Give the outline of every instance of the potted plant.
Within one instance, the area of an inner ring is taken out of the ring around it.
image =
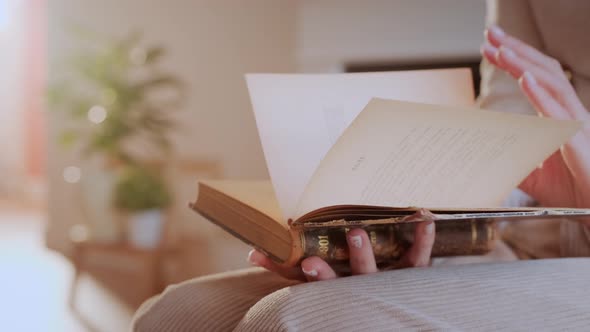
[[[127,233],[129,243],[133,246],[144,249],[152,249],[158,246],[162,237],[162,232],[164,224],[164,210],[168,207],[171,202],[171,196],[166,187],[161,177],[154,172],[137,165],[133,165],[125,168],[120,174],[115,186],[113,201],[116,208],[128,215],[128,228]]]
[[[73,148],[81,158],[77,162],[83,174],[79,182],[80,195],[76,196],[85,222],[89,224],[92,238],[102,242],[118,242],[121,236],[120,225],[110,203],[120,201],[125,210],[138,211],[134,204],[151,204],[155,208],[162,208],[162,201],[166,191],[156,173],[140,173],[137,169],[154,162],[168,160],[173,148],[169,138],[171,131],[178,126],[172,113],[182,107],[184,86],[179,78],[165,70],[161,63],[165,55],[165,49],[159,46],[144,45],[140,34],[132,33],[122,38],[112,38],[78,28],[74,31],[79,37],[76,51],[54,67],[48,89],[48,101],[51,109],[64,116],[55,122],[58,127],[56,140],[67,148]],[[133,188],[141,188],[136,182],[144,179],[153,192],[133,199]],[[117,200],[113,199],[115,186],[119,186]]]

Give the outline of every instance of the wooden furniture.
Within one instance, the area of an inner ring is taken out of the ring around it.
[[[161,270],[162,261],[165,255],[165,250],[161,248],[151,250],[137,249],[123,243],[119,244],[106,244],[85,242],[74,243],[72,260],[75,270],[75,276],[71,285],[70,298],[70,304],[73,305],[76,297],[77,284],[82,273],[86,273],[132,308],[137,308],[145,300],[163,290],[164,286],[161,275]]]
[[[165,164],[161,161],[148,162],[151,168],[162,169],[169,185],[174,191],[175,201],[165,212],[165,219],[161,242],[157,248],[151,249],[135,248],[124,240],[126,217],[115,213],[116,224],[121,225],[121,240],[115,243],[96,242],[88,237],[91,232],[85,225],[74,225],[70,231],[71,248],[69,256],[75,268],[75,275],[70,290],[70,305],[74,305],[78,287],[78,282],[82,274],[88,274],[132,308],[136,308],[145,300],[159,293],[171,282],[178,282],[194,276],[194,271],[184,266],[183,262],[189,261],[191,255],[182,247],[185,230],[178,226],[181,220],[188,218],[192,221],[195,217],[195,213],[188,209],[187,202],[195,197],[195,188],[193,183],[186,184],[186,179],[196,179],[198,175],[213,178],[221,177],[221,169],[219,163],[211,161],[191,161],[181,160]],[[181,187],[184,183],[189,192],[183,193]]]

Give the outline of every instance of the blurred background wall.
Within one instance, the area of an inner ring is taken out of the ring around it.
[[[479,46],[482,41],[485,11],[485,1],[454,0],[414,0],[410,1],[398,0],[371,0],[365,1],[343,0],[309,0],[298,2],[297,33],[297,61],[299,70],[307,72],[335,72],[344,71],[350,64],[377,64],[438,63],[442,61],[449,61],[479,58]]]

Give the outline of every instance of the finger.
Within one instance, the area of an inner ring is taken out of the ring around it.
[[[514,50],[519,55],[538,66],[543,68],[548,71],[558,74],[562,72],[562,68],[558,61],[544,54],[533,47],[510,35],[504,32],[501,28],[496,25],[493,25],[486,29],[485,35],[490,44],[497,48],[504,46]]]
[[[262,267],[270,271],[278,274],[288,279],[305,281],[307,280],[300,268],[296,267],[288,267],[282,266],[276,263],[260,251],[254,249],[249,252],[248,256],[248,260],[252,265]]]
[[[531,73],[534,77],[539,85],[546,89],[553,97],[564,106],[566,111],[575,119],[585,119],[588,115],[571,85],[563,75],[557,75],[550,73],[520,57],[510,49],[501,46],[498,53],[497,58],[498,63],[514,77],[518,79],[526,72]]]
[[[538,112],[542,115],[546,117],[562,120],[567,120],[572,118],[572,117],[563,106],[556,101],[554,97],[549,94],[544,88],[539,85],[535,77],[529,72],[524,72],[519,81],[521,89]]]
[[[484,58],[485,58],[491,63],[496,66],[500,66],[499,65],[496,59],[496,55],[498,51],[499,50],[488,42],[484,42],[480,48],[480,52]]]
[[[352,275],[373,273],[378,271],[375,260],[371,244],[367,234],[363,229],[352,229],[347,234],[347,241],[349,249],[349,257]]]
[[[432,249],[435,239],[435,223],[431,220],[426,222],[419,222],[416,226],[413,245],[402,258],[398,267],[402,268],[405,267],[422,267],[429,266]]]
[[[517,58],[516,54],[511,50],[506,47],[501,46],[498,50],[495,55],[497,65],[506,71],[512,76],[517,79],[521,76],[523,72],[527,70],[531,70],[533,68],[529,68],[525,69],[522,67],[527,67],[520,58]]]
[[[304,259],[301,263],[301,269],[308,281],[316,281],[329,280],[337,278],[337,275],[331,267],[323,260],[320,257],[314,256]]]
[[[499,50],[488,42],[487,42],[482,45],[480,51],[485,58],[491,63],[495,66],[507,72],[508,72],[508,69],[504,63],[500,62],[498,58]]]

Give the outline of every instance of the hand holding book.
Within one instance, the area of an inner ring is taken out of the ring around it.
[[[305,281],[318,281],[334,279],[338,277],[337,273],[331,266],[318,256],[309,257],[304,259],[299,266],[289,267],[275,263],[269,258],[261,252],[254,249],[249,254],[248,259],[252,265],[263,267],[286,278]],[[348,231],[346,238],[348,247],[350,266],[350,270],[353,275],[366,274],[378,272],[376,261],[368,234],[365,230],[358,228]],[[416,227],[414,237],[414,242],[410,248],[395,265],[395,268],[424,267],[429,265],[431,253],[435,238],[435,224],[432,220],[427,222],[420,222]]]
[[[559,207],[568,206],[582,208],[590,207],[590,114],[583,105],[558,62],[519,40],[505,33],[497,25],[486,30],[486,41],[482,47],[482,52],[486,59],[499,68],[507,72],[519,81],[521,89],[541,116],[563,120],[578,120],[585,124],[582,130],[560,149],[529,175],[520,185],[521,189],[537,200],[541,206],[552,206]]]

